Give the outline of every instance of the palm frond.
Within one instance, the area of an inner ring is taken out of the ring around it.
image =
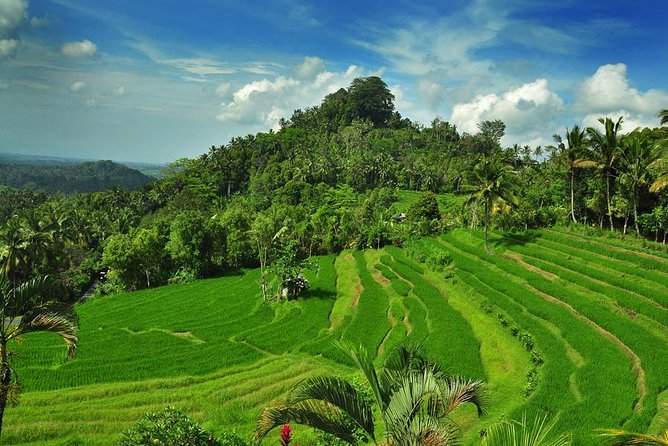
[[[607,429],[602,431],[601,436],[611,438],[612,440],[611,446],[668,446],[668,430],[667,428],[663,435],[655,435],[635,433],[630,432],[617,429]]]
[[[548,415],[539,415],[534,418],[533,423],[528,422],[526,414],[525,413],[520,421],[503,421],[495,424],[488,429],[484,442],[484,446],[515,446],[519,445],[528,446],[570,446],[572,442],[571,436],[567,434],[551,434],[557,422],[557,419],[548,420]]]
[[[63,339],[66,344],[68,349],[67,356],[69,359],[73,356],[77,346],[78,341],[77,334],[77,328],[76,324],[66,317],[62,315],[53,313],[39,314],[31,318],[24,317],[19,324],[18,329],[12,332],[12,338],[30,332],[49,332],[57,334]]]
[[[661,126],[668,124],[668,109],[663,109],[657,113],[657,117],[661,118],[660,119],[660,125],[663,125]]]
[[[443,414],[446,416],[462,404],[471,403],[475,405],[479,416],[485,415],[488,404],[488,394],[484,383],[481,381],[465,379],[458,377],[454,377],[446,380],[444,391],[441,398],[444,402],[444,407]]]
[[[343,412],[347,413],[353,422],[366,432],[370,438],[374,438],[374,423],[372,411],[370,405],[362,398],[354,387],[344,379],[333,377],[325,377],[321,376],[307,379],[298,385],[291,393],[289,401],[289,405],[295,405],[310,400],[319,400],[331,405],[335,406]]]
[[[363,373],[374,394],[377,403],[380,407],[382,412],[387,402],[387,395],[382,392],[380,382],[371,357],[365,349],[361,345],[357,347],[341,341],[336,341],[335,345],[337,348],[350,357],[359,370]]]
[[[393,392],[385,410],[383,414],[385,423],[386,430],[391,433],[393,438],[400,438],[405,435],[408,428],[421,412],[430,415],[435,415],[428,409],[439,406],[437,399],[440,397],[441,389],[438,381],[434,374],[428,369],[411,372],[405,375],[401,386]]]
[[[347,442],[353,445],[357,444],[357,440],[354,435],[354,430],[348,421],[338,409],[325,403],[311,400],[302,402],[294,405],[281,405],[265,408],[259,420],[256,428],[255,439],[260,443],[270,431],[277,427],[287,423],[295,423],[309,426],[330,434]]]

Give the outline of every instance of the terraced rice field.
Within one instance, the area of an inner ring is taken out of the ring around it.
[[[16,363],[25,389],[20,406],[7,409],[3,442],[14,445],[110,445],[144,413],[172,405],[187,412],[214,433],[234,431],[248,437],[262,408],[305,377],[326,373],[349,376],[355,373],[332,342],[340,339],[360,344],[381,358],[398,343],[422,342],[429,356],[438,360],[449,372],[486,380],[490,388],[491,411],[479,420],[472,410],[461,410],[456,417],[466,444],[479,444],[480,430],[503,417],[519,418],[524,411],[542,410],[559,416],[558,429],[572,431],[577,445],[603,444],[591,433],[604,426],[656,432],[665,426],[668,377],[668,257],[550,229],[527,237],[494,236],[496,255],[484,256],[481,233],[459,230],[437,239],[421,239],[414,248],[426,253],[449,253],[456,275],[434,271],[397,248],[367,251],[349,251],[318,259],[319,269],[310,273],[312,287],[307,295],[295,302],[263,304],[259,295],[257,271],[245,271],[239,275],[92,300],[76,308],[80,318],[80,348],[74,361],[63,363],[63,347],[50,335],[32,335],[17,348]],[[312,431],[297,426],[296,441],[308,446]]]

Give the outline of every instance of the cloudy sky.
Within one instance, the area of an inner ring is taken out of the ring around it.
[[[547,144],[552,134],[574,124],[595,125],[598,116],[625,116],[627,131],[638,125],[657,125],[656,111],[668,107],[668,46],[665,39],[668,10],[662,1],[590,0],[534,1],[524,0],[430,1],[408,0],[363,1],[249,0],[0,0],[0,151],[20,153],[136,161],[167,161],[198,155],[235,137],[270,129],[295,109],[319,104],[324,95],[348,85],[357,76],[380,75],[394,91],[397,109],[405,116],[427,125],[437,116],[456,124],[460,131],[475,132],[477,121],[500,118],[508,125],[504,144]]]

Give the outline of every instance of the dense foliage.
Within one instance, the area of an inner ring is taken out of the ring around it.
[[[101,191],[115,186],[130,189],[137,189],[155,179],[122,164],[109,161],[102,161],[75,163],[49,163],[31,162],[23,161],[0,161],[0,186],[26,189],[54,194],[58,193],[66,194]]]
[[[460,133],[454,125],[435,118],[428,127],[410,121],[395,111],[391,92],[379,77],[357,78],[347,90],[343,88],[325,97],[320,105],[295,111],[289,119],[282,120],[280,130],[238,137],[194,159],[183,159],[171,164],[163,178],[132,192],[118,188],[64,197],[7,188],[0,190],[0,266],[13,280],[22,281],[34,274],[51,274],[59,277],[63,301],[80,296],[105,269],[110,271],[102,292],[145,288],[224,274],[242,267],[268,267],[262,290],[269,290],[291,282],[300,272],[293,267],[307,256],[338,252],[342,249],[401,245],[413,235],[432,235],[448,227],[464,226],[524,230],[569,222],[611,228],[625,235],[632,226],[638,236],[664,241],[668,232],[668,180],[668,127],[638,129],[622,136],[623,120],[601,119],[601,128],[567,129],[565,138],[555,135],[554,147],[500,146],[506,127],[500,120],[480,122],[477,134]],[[292,259],[292,278],[282,277],[269,267],[282,259]],[[400,209],[401,191],[425,192],[424,197]],[[446,193],[467,205],[439,209],[436,199]],[[106,161],[93,165],[102,173],[114,168]]]

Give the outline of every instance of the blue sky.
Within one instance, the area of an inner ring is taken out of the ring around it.
[[[289,117],[294,109],[319,104],[324,95],[348,85],[357,76],[380,75],[393,90],[400,113],[427,126],[435,116],[455,123],[460,131],[475,132],[477,121],[502,118],[508,127],[504,144],[550,144],[552,134],[575,124],[595,126],[598,116],[624,116],[627,130],[643,125],[657,125],[656,111],[668,107],[668,47],[665,43],[668,10],[660,1],[469,1],[363,1],[309,2],[304,0],[244,1],[229,0],[165,1],[127,0],[0,0],[0,151],[104,159],[163,162],[198,155],[235,137],[275,128],[280,117]]]

